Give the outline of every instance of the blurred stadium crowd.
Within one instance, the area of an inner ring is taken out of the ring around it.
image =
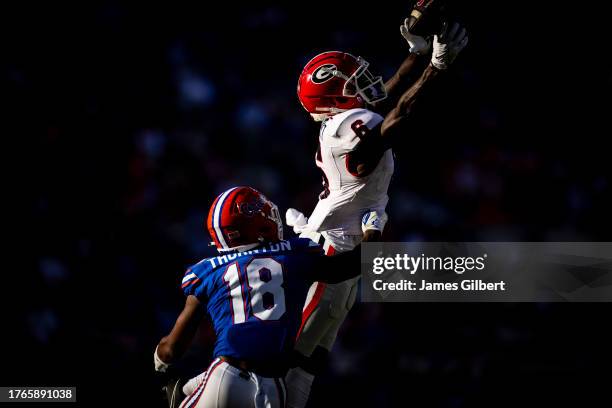
[[[387,79],[407,54],[398,27],[410,6],[392,3],[376,11],[330,4],[309,7],[224,5],[220,11],[206,6],[142,6],[111,2],[63,10],[52,6],[29,18],[28,24],[14,28],[7,71],[15,115],[27,137],[28,220],[33,224],[25,265],[30,296],[18,315],[10,353],[2,384],[77,384],[83,404],[114,400],[162,406],[152,372],[152,353],[157,339],[169,329],[183,301],[178,283],[186,267],[212,252],[202,223],[214,196],[232,184],[258,187],[283,210],[291,206],[310,212],[322,187],[313,161],[318,129],[299,105],[295,90],[300,69],[312,55],[333,48],[364,56]],[[470,44],[453,69],[421,105],[397,155],[397,169],[391,186],[387,239],[446,241],[609,241],[610,175],[608,139],[612,79],[609,60],[596,65],[563,53],[566,45],[556,44],[561,67],[548,70],[536,50],[522,48],[523,40],[535,34],[517,33],[503,7],[480,14],[471,3],[462,15],[470,31]],[[597,323],[609,318],[610,306],[553,304],[357,304],[343,328],[326,374],[316,380],[312,406],[469,406],[516,401],[519,390],[536,390],[543,400],[566,397],[572,385],[609,361],[609,334]],[[212,334],[203,328],[194,354],[188,360],[187,371],[205,367]],[[534,22],[532,30],[547,31]]]

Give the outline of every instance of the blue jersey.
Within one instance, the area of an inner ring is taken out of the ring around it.
[[[321,262],[325,257],[322,247],[309,239],[295,238],[290,240],[271,243],[249,251],[223,253],[218,256],[204,259],[187,270],[182,281],[182,287],[185,295],[195,295],[204,306],[212,322],[217,337],[213,357],[226,356],[253,362],[281,362],[291,353],[301,322],[302,310],[310,285],[322,277]]]

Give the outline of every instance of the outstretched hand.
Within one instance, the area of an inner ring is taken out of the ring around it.
[[[446,70],[453,62],[461,51],[464,49],[468,42],[468,38],[466,29],[456,22],[451,24],[445,23],[442,32],[438,35],[434,35],[433,48],[431,63],[434,67],[440,70]]]
[[[423,37],[410,33],[409,28],[409,18],[405,18],[404,23],[400,27],[400,32],[407,42],[410,48],[409,51],[412,53],[419,55],[423,55],[428,53],[430,49],[431,45],[429,41]]]

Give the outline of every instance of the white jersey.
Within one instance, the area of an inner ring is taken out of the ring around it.
[[[350,250],[359,243],[362,235],[361,224],[362,217],[366,212],[374,210],[383,212],[388,202],[387,190],[393,173],[394,165],[393,155],[390,149],[385,151],[378,164],[370,174],[360,177],[350,172],[348,164],[350,155],[360,142],[360,138],[354,129],[355,124],[372,129],[383,122],[383,116],[365,109],[352,109],[333,116],[322,123],[319,139],[319,148],[316,159],[316,164],[323,171],[329,192],[325,198],[320,199],[309,219],[306,231],[323,232],[337,250]]]

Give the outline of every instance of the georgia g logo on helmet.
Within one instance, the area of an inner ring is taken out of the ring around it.
[[[334,73],[337,69],[335,65],[331,64],[324,64],[319,67],[313,72],[312,77],[312,82],[318,84],[323,83],[334,77]]]

